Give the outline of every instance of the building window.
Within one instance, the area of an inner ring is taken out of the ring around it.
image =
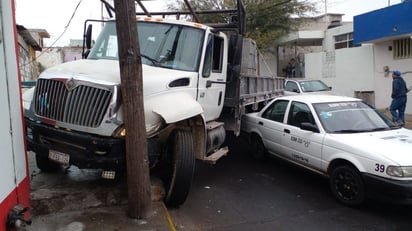
[[[335,36],[335,49],[338,49],[347,48],[359,46],[359,45],[353,43],[353,33],[346,33],[348,34],[343,34]]]
[[[403,39],[393,40],[393,55],[394,59],[412,58],[412,41],[410,38],[407,38]]]

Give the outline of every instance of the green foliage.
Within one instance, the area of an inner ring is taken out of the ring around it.
[[[246,36],[255,40],[261,49],[265,50],[272,46],[275,39],[295,29],[299,26],[299,20],[295,19],[309,13],[316,12],[314,4],[308,1],[303,1],[291,0],[287,1],[283,0],[265,0],[263,1],[252,1],[246,4],[247,19],[246,28]]]
[[[299,25],[299,20],[295,19],[309,13],[315,13],[316,10],[314,1],[304,0],[243,0],[246,10],[246,37],[254,39],[257,43],[260,49],[266,50],[273,46],[274,40],[287,33],[292,30],[296,29]],[[189,0],[194,10],[234,9],[236,6],[236,0]],[[212,23],[221,22],[226,22],[230,19],[221,15],[199,15],[200,22]],[[169,0],[168,8],[171,10],[187,10],[187,9],[183,1],[179,2],[178,4],[174,1]]]
[[[189,0],[190,4],[195,11],[206,11],[217,10],[228,9],[228,5],[222,0]],[[224,23],[228,21],[227,15],[215,14],[201,14],[197,15],[201,23]],[[185,11],[190,12],[183,0],[179,1],[173,0],[167,0],[167,8],[172,11]],[[190,15],[188,15],[184,18],[192,20]]]

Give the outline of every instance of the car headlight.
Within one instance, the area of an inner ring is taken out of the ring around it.
[[[386,172],[389,175],[395,177],[412,177],[412,166],[388,166]]]

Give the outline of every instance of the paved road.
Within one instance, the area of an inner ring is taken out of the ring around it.
[[[177,209],[169,209],[169,213],[176,226],[177,231],[250,231],[257,230],[261,231],[272,230],[282,231],[305,230],[337,230],[370,231],[412,230],[412,206],[405,206],[399,207],[374,201],[368,203],[364,206],[356,209],[343,206],[336,202],[329,191],[328,183],[326,179],[302,169],[276,159],[270,159],[265,162],[256,162],[250,157],[246,146],[241,142],[232,144],[229,155],[220,160],[216,165],[207,165],[198,161],[194,182],[188,199],[184,205]],[[33,224],[31,230],[38,230],[36,224],[43,226],[42,230],[54,230],[45,228],[43,224],[61,225],[66,221],[53,218],[46,220],[43,215],[51,214],[64,216],[68,224],[70,220],[67,214],[72,214],[74,210],[80,214],[76,219],[82,221],[84,225],[88,222],[104,225],[105,229],[94,230],[113,230],[110,225],[118,225],[119,230],[127,230],[134,226],[129,223],[102,217],[102,213],[110,213],[113,207],[121,208],[127,204],[127,187],[123,178],[115,181],[108,181],[100,179],[99,171],[91,170],[80,170],[74,167],[54,174],[43,173],[35,167],[33,154],[30,153],[30,165],[33,213],[42,220]],[[86,214],[91,209],[99,209],[99,217],[92,213]],[[99,223],[94,222],[97,216]]]
[[[194,230],[201,231],[205,230],[222,231],[234,230],[239,231],[264,230],[275,230],[279,231],[302,230],[308,231],[313,230],[359,230],[363,231],[412,230],[412,206],[400,206],[388,205],[383,202],[371,201],[359,208],[348,208],[335,201],[330,192],[327,179],[276,159],[271,159],[265,162],[256,162],[248,155],[247,147],[240,143],[235,143],[231,149],[230,154],[213,166],[198,163],[193,186],[188,199],[179,209],[170,209],[169,212],[178,230]]]

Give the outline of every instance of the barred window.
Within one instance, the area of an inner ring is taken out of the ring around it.
[[[393,40],[393,55],[394,59],[401,59],[408,58],[412,58],[412,41],[410,38],[407,38],[403,39]]]
[[[347,48],[359,46],[359,45],[353,43],[353,33],[346,33],[348,34],[343,34],[335,36],[335,49],[338,49]]]

